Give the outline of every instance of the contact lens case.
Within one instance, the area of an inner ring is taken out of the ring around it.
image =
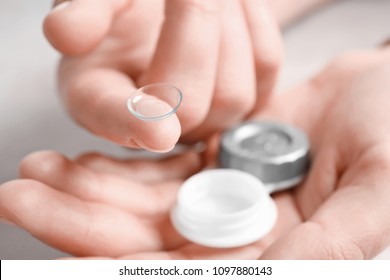
[[[205,246],[219,248],[229,248],[243,246],[258,241],[273,229],[277,219],[277,207],[269,194],[293,187],[303,180],[309,167],[309,140],[303,131],[296,127],[284,123],[272,121],[252,121],[243,123],[225,132],[221,138],[219,156],[219,164],[222,168],[203,171],[187,179],[179,190],[176,203],[171,212],[171,221],[176,230],[187,239],[195,243]]]

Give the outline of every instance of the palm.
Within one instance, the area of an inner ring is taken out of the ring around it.
[[[383,104],[390,104],[388,92],[390,86],[388,79],[390,68],[383,62],[389,59],[388,54],[379,52],[364,52],[349,54],[338,59],[311,81],[294,89],[286,95],[276,97],[273,103],[261,117],[271,117],[294,123],[302,128],[309,134],[312,146],[311,152],[313,159],[311,170],[305,182],[291,194],[296,206],[294,215],[300,218],[303,223],[297,227],[288,235],[277,242],[264,254],[263,258],[302,258],[371,258],[382,250],[388,234],[387,202],[389,195],[387,184],[390,159],[388,155],[388,130],[385,125],[390,117],[388,110]],[[373,237],[378,239],[377,243],[372,241]],[[289,252],[281,250],[289,247]]]
[[[277,235],[280,230],[275,230],[266,240],[244,247],[233,249],[212,249],[193,244],[182,238],[172,227],[168,213],[174,202],[177,191],[184,178],[197,171],[201,168],[199,156],[193,153],[186,154],[157,163],[138,161],[121,161],[98,155],[85,155],[74,161],[70,161],[61,155],[53,152],[39,152],[26,158],[21,167],[23,177],[36,180],[18,181],[2,188],[4,200],[0,202],[4,208],[15,207],[6,202],[16,201],[17,207],[23,207],[27,201],[30,215],[18,211],[11,218],[45,243],[64,251],[80,257],[151,258],[166,258],[170,259],[187,258],[195,259],[216,258],[242,258],[249,259],[258,258],[266,247]],[[281,204],[285,204],[287,208],[292,205],[285,194],[277,198]],[[11,193],[11,188],[18,191]],[[282,212],[291,212],[287,209]]]
[[[279,210],[278,223],[270,234],[257,243],[236,249],[211,249],[192,244],[180,237],[171,226],[168,213],[174,201],[176,192],[182,181],[202,168],[200,155],[189,153],[160,162],[121,161],[95,155],[84,156],[73,162],[54,152],[44,152],[30,156],[23,162],[21,170],[24,177],[31,179],[7,183],[0,188],[0,216],[26,229],[41,240],[55,247],[78,256],[97,256],[121,258],[245,258],[371,258],[387,244],[390,233],[388,200],[390,196],[388,184],[390,170],[388,121],[390,117],[387,106],[381,106],[390,102],[388,92],[390,86],[388,78],[390,69],[382,60],[389,61],[388,55],[375,52],[347,56],[333,64],[313,80],[294,89],[285,95],[276,96],[259,118],[272,118],[296,124],[307,132],[311,140],[313,163],[307,178],[303,184],[295,189],[273,195]],[[208,163],[214,160],[215,149],[210,148],[205,158]]]

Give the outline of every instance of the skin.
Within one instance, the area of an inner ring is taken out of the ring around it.
[[[267,105],[266,110],[256,114],[255,119],[273,119],[292,123],[306,131],[311,140],[312,166],[306,180],[297,188],[274,195],[279,212],[277,224],[271,233],[257,243],[234,249],[215,249],[202,247],[182,239],[173,229],[168,218],[168,212],[174,201],[176,192],[183,180],[207,165],[214,165],[216,140],[209,143],[209,149],[202,155],[190,152],[160,162],[119,160],[96,154],[83,155],[72,161],[55,152],[49,151],[35,153],[27,157],[21,164],[21,174],[24,179],[8,182],[0,187],[0,219],[23,228],[45,243],[79,257],[91,257],[144,259],[371,259],[390,243],[390,174],[390,135],[388,125],[390,114],[387,104],[390,104],[390,48],[375,50],[349,53],[336,59],[326,68],[312,79],[290,90],[284,94],[274,96]]]
[[[45,19],[44,32],[51,44],[63,54],[59,67],[59,90],[67,110],[76,121],[93,133],[124,146],[162,152],[170,151],[177,142],[192,143],[207,139],[210,135],[243,119],[256,107],[260,107],[272,92],[282,58],[282,44],[278,25],[266,1],[236,0],[219,1],[199,0],[171,0],[167,1],[139,0],[74,0],[70,2],[57,1],[57,5]],[[162,121],[145,123],[129,113],[126,107],[127,99],[138,87],[155,82],[171,83],[181,89],[184,96],[181,106],[175,115]]]
[[[269,6],[270,4],[271,9],[276,16],[279,25],[284,26],[290,24],[303,16],[310,13],[310,12],[319,8],[334,1],[335,0],[304,0],[294,1],[294,5],[291,5],[291,0],[268,0]]]

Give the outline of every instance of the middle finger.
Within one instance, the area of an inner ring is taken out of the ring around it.
[[[230,126],[244,117],[252,108],[256,100],[256,89],[255,66],[249,33],[246,26],[244,15],[239,2],[235,0],[223,1],[221,17],[221,42],[216,81],[213,99],[211,104],[211,108],[204,122],[187,137],[181,139],[190,142],[196,139],[202,139],[206,138],[216,131]]]

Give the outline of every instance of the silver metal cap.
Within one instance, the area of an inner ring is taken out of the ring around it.
[[[309,141],[305,133],[300,129],[288,124],[272,121],[249,121],[232,128],[224,133],[220,144],[219,161],[221,167],[241,170],[252,174],[259,178],[266,186],[270,193],[292,187],[302,181],[309,167]]]

